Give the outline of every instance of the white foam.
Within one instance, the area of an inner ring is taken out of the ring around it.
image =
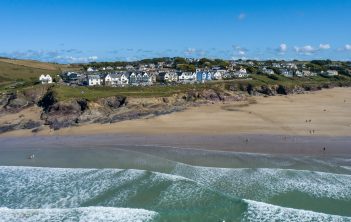
[[[139,187],[145,185],[149,186],[164,181],[190,181],[180,176],[149,172],[141,170],[100,169],[73,169],[51,168],[21,167],[0,167],[0,192],[3,198],[0,199],[0,206],[3,206],[16,209],[21,208],[70,208],[95,205],[112,206],[126,206],[130,197],[132,198]],[[100,198],[104,194],[112,191],[113,194]]]
[[[257,222],[260,221],[280,221],[299,222],[303,221],[326,222],[351,222],[351,217],[345,217],[320,213],[312,212],[314,211],[301,210],[290,208],[281,207],[269,204],[249,200],[245,200],[248,204],[248,208],[243,217],[243,221]]]
[[[319,172],[300,170],[274,169],[261,168],[257,169],[233,169],[221,168],[199,167],[192,167],[179,163],[172,173],[186,177],[212,188],[231,195],[243,198],[265,201],[274,196],[283,193],[295,191],[302,192],[315,197],[323,197],[346,200],[351,200],[351,175]]]
[[[97,207],[89,207],[85,208],[59,209],[16,209],[0,208],[0,221],[5,222],[19,222],[17,221],[26,222],[54,221],[77,222],[147,222],[152,221],[159,215],[155,212],[142,209],[119,208]]]
[[[351,166],[339,166],[341,167],[348,170],[351,170]]]

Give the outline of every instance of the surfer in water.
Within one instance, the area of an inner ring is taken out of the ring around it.
[[[31,160],[35,158],[35,156],[36,155],[32,154],[27,158]]]

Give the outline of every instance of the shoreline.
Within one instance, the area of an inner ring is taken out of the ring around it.
[[[0,142],[3,149],[15,149],[18,147],[26,148],[35,147],[65,147],[89,149],[93,148],[99,150],[99,147],[108,148],[117,148],[121,146],[134,147],[150,147],[164,149],[200,150],[245,153],[267,154],[278,155],[287,155],[328,156],[351,156],[351,137],[297,136],[245,134],[208,136],[204,135],[152,135],[130,134],[113,134],[103,135],[99,135],[61,136],[40,136],[24,137],[20,139],[13,137],[1,137]]]

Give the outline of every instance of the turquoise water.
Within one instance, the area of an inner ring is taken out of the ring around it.
[[[322,156],[313,157],[253,154],[151,146],[109,146],[94,148],[65,147],[53,145],[49,147],[21,148],[0,148],[0,221],[195,221],[335,221],[351,221],[351,157]],[[25,159],[29,154],[35,154],[35,160]]]

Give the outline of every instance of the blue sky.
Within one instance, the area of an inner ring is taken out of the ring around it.
[[[346,0],[202,0],[0,0],[0,56],[61,62],[65,63],[97,61],[132,60],[144,58],[166,56],[202,57],[232,59],[320,59],[351,60],[351,1]]]

